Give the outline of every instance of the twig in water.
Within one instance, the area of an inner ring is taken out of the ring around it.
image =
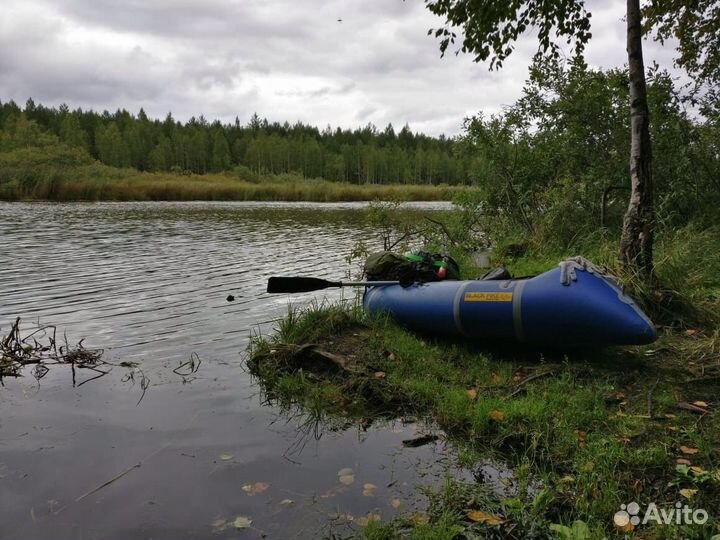
[[[99,486],[93,489],[78,497],[74,502],[80,502],[85,498],[91,495],[108,486],[121,478],[133,470],[141,466],[141,462],[138,462],[126,470],[117,475]]]
[[[172,371],[176,374],[183,377],[187,377],[194,374],[198,371],[201,364],[201,360],[199,356],[196,352],[192,352],[189,360],[181,364],[174,369]]]
[[[142,392],[140,397],[136,404],[137,407],[144,398],[146,391],[150,384],[150,380],[144,373],[142,369],[135,367],[130,371],[122,378],[122,382],[126,382],[130,381],[134,386],[135,382],[135,376],[134,376],[136,372],[140,374],[140,384]]]

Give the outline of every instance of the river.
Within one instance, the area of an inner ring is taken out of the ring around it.
[[[22,378],[4,378],[0,400],[0,539],[248,538],[312,538],[351,534],[360,517],[375,514],[385,518],[423,508],[416,486],[455,472],[452,453],[442,441],[410,450],[401,443],[428,428],[400,420],[364,429],[351,425],[318,425],[301,410],[283,410],[268,402],[244,366],[246,345],[253,332],[269,332],[291,303],[352,298],[352,292],[340,291],[292,296],[266,294],[266,281],[270,275],[308,275],[342,279],[351,268],[344,259],[360,238],[377,247],[379,235],[367,222],[363,204],[247,203],[0,203],[0,334],[4,335],[18,315],[26,328],[53,324],[71,342],[104,349],[104,359],[112,363],[135,362],[136,369],[116,366],[106,376],[81,384],[97,374],[78,369],[74,380],[69,366],[57,365],[37,381],[27,369]],[[448,207],[444,203],[415,204],[418,210],[434,212]],[[191,374],[176,368],[193,357],[198,370]]]

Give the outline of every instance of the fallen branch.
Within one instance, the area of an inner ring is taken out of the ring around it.
[[[680,402],[676,404],[679,409],[686,410],[693,413],[703,415],[707,414],[709,412],[708,410],[686,402]]]
[[[89,496],[110,485],[121,478],[126,475],[133,470],[140,467],[142,463],[138,462],[126,470],[117,475],[99,486],[93,489],[78,497],[74,502],[79,502]]]
[[[660,379],[658,377],[655,382],[650,389],[648,393],[647,400],[647,411],[648,411],[647,415],[649,419],[653,419],[653,405],[652,400],[653,394],[655,390],[659,383]]]
[[[514,397],[520,393],[525,390],[525,385],[534,380],[536,380],[555,373],[555,370],[547,370],[542,372],[530,375],[516,384],[514,391],[507,397]]]

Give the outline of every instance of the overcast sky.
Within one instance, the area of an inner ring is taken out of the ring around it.
[[[371,122],[382,128],[390,122],[398,128],[407,123],[415,132],[454,135],[461,131],[463,118],[479,111],[497,112],[518,98],[536,42],[529,36],[522,41],[500,72],[489,72],[486,65],[474,64],[468,55],[440,57],[437,40],[426,33],[443,22],[427,11],[422,0],[122,0],[4,0],[0,22],[0,100],[24,103],[28,97],[46,105],[115,110],[124,107],[135,114],[142,106],[149,116],[162,118],[170,111],[180,121],[202,114],[209,120],[233,121],[236,115],[245,124],[254,111],[272,121],[300,121],[319,126],[357,127]],[[586,55],[590,65],[606,68],[625,64],[624,0],[594,0],[587,3],[591,13],[593,38]],[[673,49],[645,41],[646,66],[654,60],[671,69]]]

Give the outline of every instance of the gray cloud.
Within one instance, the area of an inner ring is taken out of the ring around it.
[[[46,104],[112,110],[121,106],[135,112],[142,106],[149,115],[163,117],[169,110],[180,120],[204,114],[206,118],[230,122],[237,116],[244,122],[255,112],[272,120],[350,127],[372,122],[381,128],[390,123],[434,134],[458,134],[464,117],[479,111],[498,112],[519,97],[536,43],[531,37],[521,40],[501,71],[490,72],[466,55],[440,57],[437,40],[427,35],[427,29],[442,24],[417,0],[317,0],[302,3],[295,0],[125,0],[6,0],[0,26],[0,100],[14,99],[22,103],[29,97]],[[593,11],[593,39],[586,54],[591,65],[605,68],[624,65],[625,57],[624,2],[591,0],[588,7]],[[671,67],[672,46],[665,49],[646,41],[646,63],[656,60],[664,67]]]

